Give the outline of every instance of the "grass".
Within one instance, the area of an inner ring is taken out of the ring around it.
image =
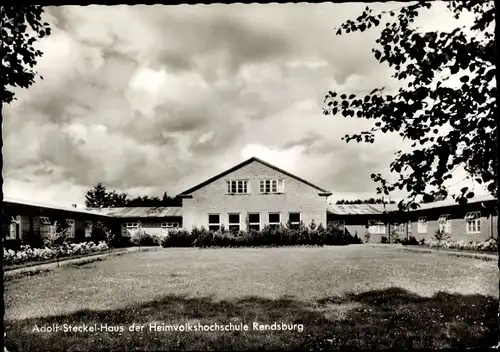
[[[81,266],[70,266],[50,272],[6,282],[5,292],[7,344],[16,350],[89,350],[250,349],[351,349],[484,347],[496,344],[497,275],[498,271],[494,263],[433,254],[415,253],[361,245],[357,246],[314,248],[206,249],[167,249],[150,252],[133,253]],[[210,332],[149,331],[149,323],[161,324],[248,324],[250,331]],[[65,324],[123,326],[124,332],[33,332],[33,327]],[[253,322],[268,323],[303,324],[303,331],[252,331]],[[129,332],[128,327],[134,323],[146,326],[142,332]]]

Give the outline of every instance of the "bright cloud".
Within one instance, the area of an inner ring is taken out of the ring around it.
[[[342,142],[340,137],[371,127],[368,121],[322,115],[323,97],[331,89],[353,92],[366,92],[383,85],[389,88],[395,84],[390,78],[391,71],[374,60],[371,51],[377,30],[336,37],[333,27],[348,19],[357,17],[365,4],[324,4],[217,5],[177,6],[65,6],[48,8],[44,18],[53,26],[52,35],[37,43],[44,54],[36,69],[44,77],[27,90],[18,90],[18,101],[4,108],[4,192],[8,196],[64,205],[83,203],[85,191],[100,181],[110,188],[138,195],[176,194],[254,155],[332,191],[336,197],[375,197],[376,185],[369,179],[372,172],[387,172],[394,152],[404,146],[397,135],[382,135],[374,146]],[[454,20],[443,16],[443,6],[439,5],[419,19],[423,26],[454,26]],[[394,8],[394,3],[373,5],[380,9]]]

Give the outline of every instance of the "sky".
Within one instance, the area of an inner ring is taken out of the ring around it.
[[[4,108],[4,196],[65,206],[72,204],[83,205],[85,192],[101,181],[108,189],[127,192],[131,195],[175,195],[253,156],[258,157],[333,192],[333,199],[352,199],[376,197],[376,184],[369,178],[372,172],[389,176],[389,165],[396,151],[406,147],[398,135],[378,135],[374,145],[341,141],[342,136],[370,128],[373,122],[362,119],[323,115],[324,97],[329,90],[362,93],[384,85],[388,89],[398,87],[389,68],[376,62],[371,51],[380,30],[336,36],[334,28],[344,21],[358,17],[366,4],[261,4],[149,6],[63,6],[47,8],[43,18],[52,26],[52,34],[36,44],[44,54],[36,68],[42,77],[30,89],[15,90],[18,100]],[[418,23],[423,29],[454,29],[461,22],[452,18],[444,6],[439,4],[422,13]],[[452,190],[463,187],[464,171],[459,169],[449,184],[454,184]],[[401,3],[370,4],[374,10],[399,8]]]

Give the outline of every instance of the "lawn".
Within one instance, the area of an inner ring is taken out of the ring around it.
[[[7,281],[5,287],[6,324],[8,344],[18,350],[111,350],[226,349],[295,349],[433,348],[487,346],[496,344],[496,316],[498,289],[498,270],[496,263],[432,253],[414,253],[387,248],[353,245],[344,247],[310,247],[239,249],[210,249],[174,248],[151,252],[135,252],[80,266],[70,266],[33,276]],[[234,326],[248,325],[249,331],[150,331],[150,323],[168,330],[170,325],[180,324],[186,327],[230,324]],[[62,331],[69,327],[65,323],[80,328],[122,327],[123,331],[55,332],[33,331],[35,327],[59,327]],[[261,324],[295,324],[292,330],[254,331],[254,322]],[[128,331],[132,324],[144,325],[143,331]]]

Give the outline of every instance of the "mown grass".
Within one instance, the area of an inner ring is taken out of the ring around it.
[[[167,249],[155,252],[133,253],[78,267],[61,268],[53,272],[6,282],[6,315],[7,341],[10,348],[24,351],[65,350],[145,350],[296,349],[349,349],[485,347],[496,344],[497,269],[493,263],[429,254],[414,253],[366,246],[319,248],[205,249]],[[178,323],[225,324],[242,322],[251,326],[254,321],[269,324],[276,322],[303,324],[304,331],[190,332],[156,332],[147,330],[150,323],[174,324]],[[34,325],[65,324],[107,324],[128,327],[131,323],[145,324],[144,332],[100,333],[38,333],[32,331]]]

